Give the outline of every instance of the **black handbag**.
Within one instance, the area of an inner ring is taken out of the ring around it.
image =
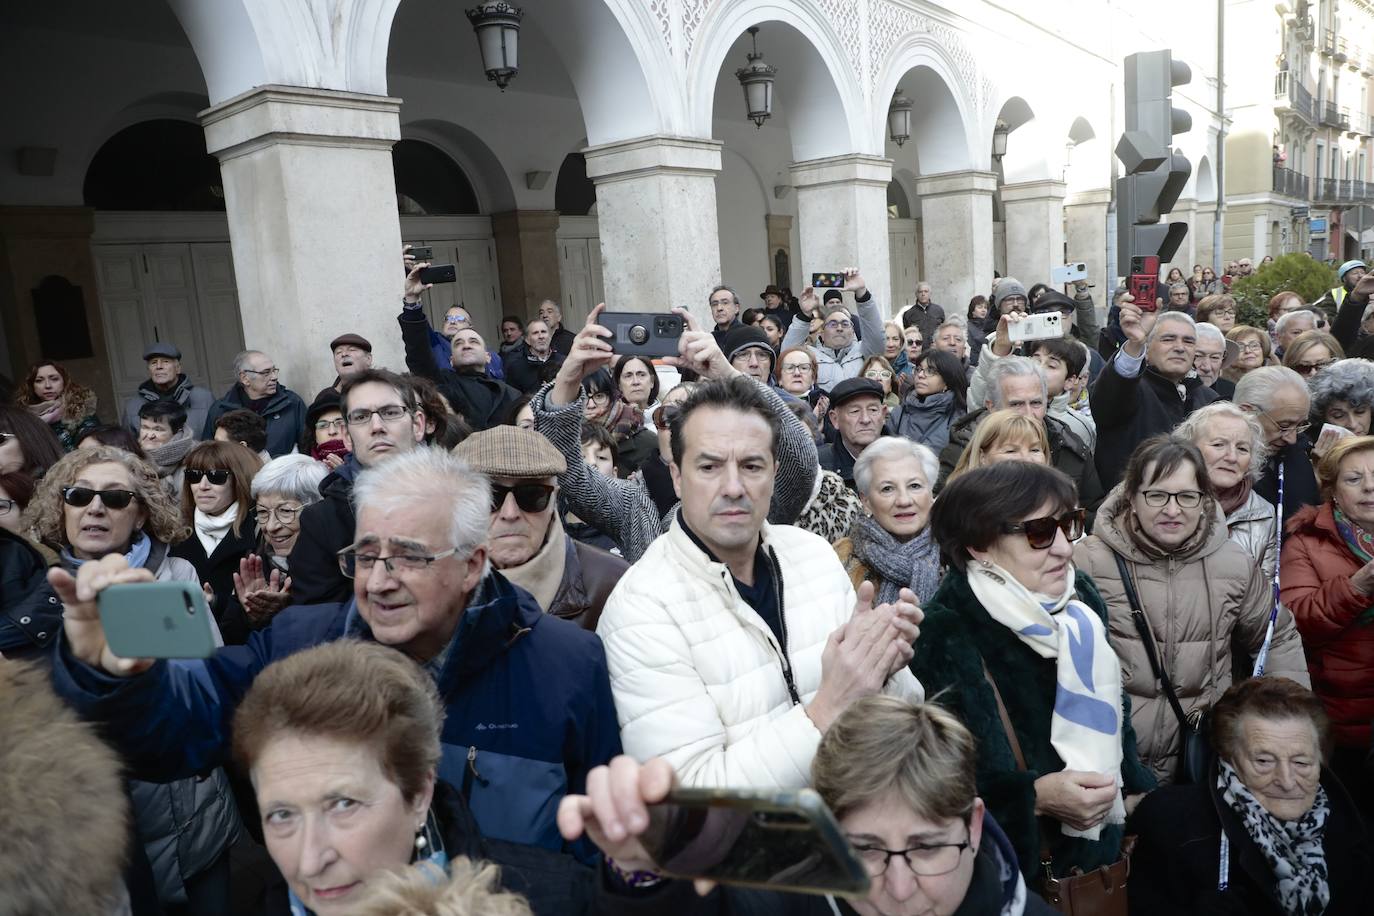
[[[1141,640],[1153,673],[1160,685],[1179,723],[1181,740],[1180,756],[1176,778],[1177,784],[1198,785],[1208,783],[1208,774],[1213,754],[1208,736],[1207,711],[1201,707],[1190,714],[1185,713],[1172,684],[1162,666],[1153,634],[1143,612],[1132,577],[1123,557],[1113,553],[1131,610],[1132,618]]]

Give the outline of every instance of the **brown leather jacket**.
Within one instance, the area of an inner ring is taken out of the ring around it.
[[[620,578],[630,566],[625,560],[598,548],[577,541],[569,536],[563,579],[547,612],[552,615],[578,623],[583,628],[591,631],[595,630],[606,601]]]

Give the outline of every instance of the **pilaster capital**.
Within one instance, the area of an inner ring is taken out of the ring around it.
[[[979,195],[991,197],[997,189],[997,177],[995,172],[975,170],[961,170],[917,177],[916,185],[917,195],[922,199],[961,195]]]
[[[721,170],[721,142],[709,139],[655,135],[588,147],[583,150],[588,177],[598,184],[654,175],[668,174],[713,177]]]
[[[1068,191],[1065,182],[1052,179],[1037,180],[1003,185],[1001,189],[1001,197],[1004,204],[1018,202],[1064,200]]]
[[[255,88],[201,112],[200,119],[205,131],[207,150],[223,162],[279,143],[389,150],[400,137],[399,112],[402,99],[341,91],[270,85]]]
[[[1112,198],[1112,192],[1110,188],[1097,188],[1073,192],[1065,196],[1065,207],[1090,206],[1109,206]]]
[[[876,186],[886,188],[892,177],[892,160],[877,156],[856,153],[795,162],[790,167],[791,184],[798,189],[843,184]]]

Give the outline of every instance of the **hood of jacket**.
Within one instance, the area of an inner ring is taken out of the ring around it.
[[[1096,517],[1093,533],[1116,552],[1135,562],[1149,564],[1166,555],[1164,548],[1145,544],[1143,534],[1129,529],[1136,524],[1124,482],[1115,486],[1103,502]],[[1229,532],[1222,510],[1215,500],[1207,500],[1199,530],[1173,555],[1176,560],[1186,562],[1205,557],[1217,552],[1228,542]]]

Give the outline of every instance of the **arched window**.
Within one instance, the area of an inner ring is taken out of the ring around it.
[[[587,215],[596,203],[596,196],[594,184],[587,176],[585,158],[581,153],[570,153],[565,158],[560,168],[555,189],[555,208],[560,214],[572,216]]]
[[[108,210],[225,211],[224,193],[217,159],[207,153],[203,129],[199,125],[172,119],[158,119],[139,123],[120,131],[104,143],[91,162],[85,178],[83,196],[86,206]]]
[[[905,190],[899,182],[894,179],[889,181],[887,188],[887,205],[889,218],[896,219],[907,219],[911,218],[910,204]]]
[[[394,174],[399,213],[413,215],[436,214],[479,214],[480,209],[476,194],[466,175],[454,160],[441,150],[426,142],[409,138],[399,140],[392,148]]]

